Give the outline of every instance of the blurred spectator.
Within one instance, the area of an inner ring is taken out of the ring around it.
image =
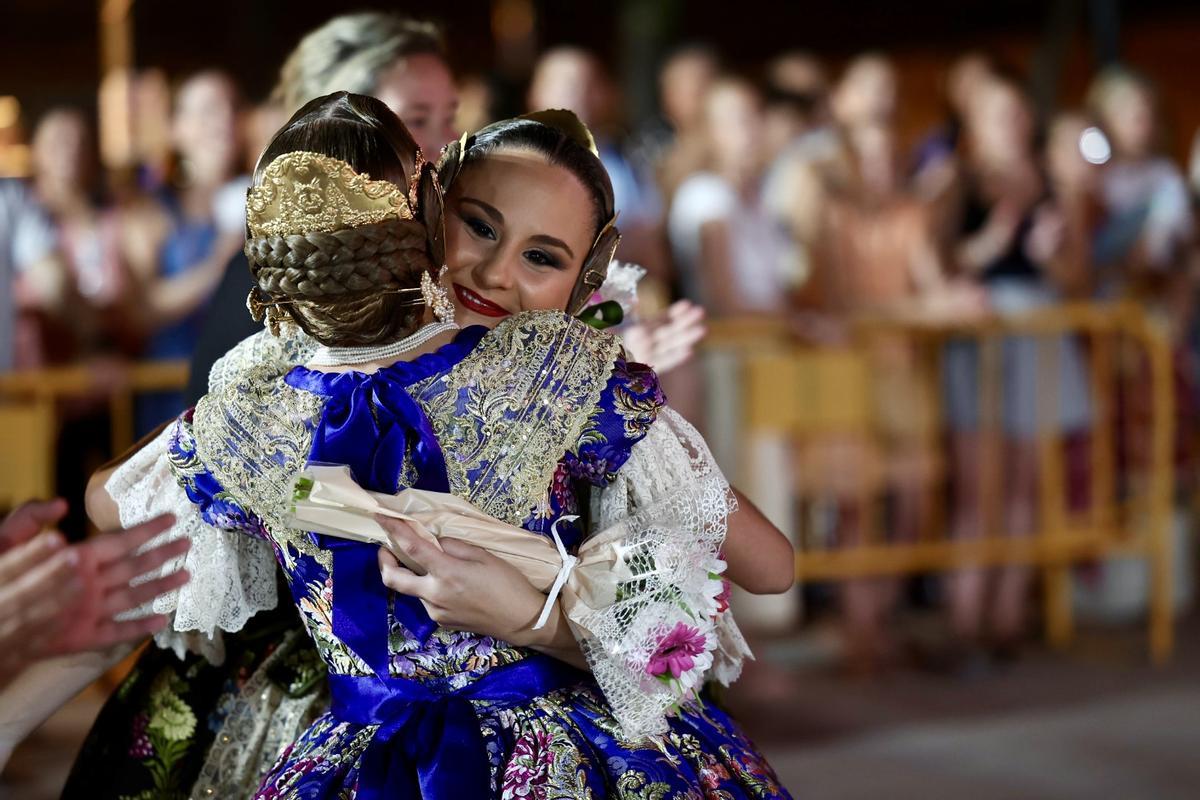
[[[458,134],[452,124],[460,101],[445,55],[440,31],[434,25],[379,11],[340,15],[305,36],[284,65],[273,97],[279,106],[278,116],[284,119],[309,100],[339,89],[381,97],[407,124],[428,159],[432,159]],[[247,261],[239,248],[226,262],[220,284],[213,297],[212,310],[200,333],[187,391],[189,402],[194,402],[207,391],[208,373],[213,363],[242,339],[262,329],[246,312],[245,299],[253,286]]]
[[[829,110],[827,106],[828,81],[824,66],[813,54],[801,51],[793,51],[777,57],[768,66],[766,108],[766,145],[771,159],[777,158],[787,147],[803,140],[808,134],[821,131],[827,126]]]
[[[705,155],[705,100],[713,83],[719,75],[720,62],[714,50],[704,45],[688,45],[677,50],[666,59],[659,74],[659,93],[663,119],[660,123],[658,139],[647,161],[654,164],[660,189],[669,204],[681,182],[703,166]]]
[[[287,116],[312,99],[339,90],[371,94],[379,98],[402,119],[428,160],[434,160],[444,145],[458,136],[454,123],[459,104],[458,89],[446,61],[442,33],[434,24],[384,12],[365,12],[339,15],[305,36],[284,64],[273,98],[282,105]]]
[[[804,249],[810,270],[800,333],[823,347],[823,364],[840,358],[842,376],[860,375],[861,381],[844,380],[838,390],[845,405],[868,408],[869,424],[807,437],[798,454],[799,482],[807,498],[831,505],[836,514],[837,541],[845,546],[865,544],[871,504],[862,501],[889,492],[893,500],[888,522],[889,539],[912,542],[934,517],[929,502],[937,465],[931,384],[916,350],[904,338],[873,337],[867,347],[853,347],[850,326],[857,318],[883,316],[911,320],[971,311],[978,303],[969,292],[952,292],[944,276],[927,209],[905,190],[894,129],[895,86],[890,63],[875,54],[851,61],[832,97],[836,128],[828,128],[829,149],[821,159],[803,159],[792,153],[789,168],[811,195],[804,198],[806,240],[796,243]],[[848,580],[842,589],[850,667],[868,673],[890,661],[894,650],[889,623],[900,583],[890,578]]]
[[[1059,294],[1053,266],[1063,245],[1061,216],[1050,195],[1035,148],[1035,122],[1030,100],[1014,80],[997,76],[987,79],[968,104],[953,191],[959,210],[955,261],[962,275],[981,282],[995,314],[1022,314],[1054,302]],[[979,374],[979,350],[974,344],[951,342],[945,356],[946,412],[951,427],[954,492],[951,534],[964,539],[982,536],[986,524],[982,499],[985,471],[993,469],[991,486],[998,486],[1003,504],[1002,533],[1021,537],[1034,531],[1037,502],[1037,457],[1035,440],[1040,425],[1049,424],[1060,436],[1085,429],[1089,419],[1088,381],[1076,342],[1057,340],[1059,376],[1054,419],[1039,419],[1039,394],[1055,390],[1039,384],[1039,339],[1021,337],[1002,342],[1000,386],[1002,453],[991,454],[986,445]],[[985,635],[999,653],[1008,654],[1019,644],[1024,632],[1030,569],[1014,565],[996,570],[994,588],[988,571],[970,567],[948,577],[947,583],[952,625],[966,666],[977,663]]]
[[[1174,348],[1175,428],[1175,457],[1178,470],[1177,487],[1188,489],[1194,486],[1196,449],[1194,415],[1200,381],[1197,374],[1200,357],[1195,340],[1196,277],[1190,262],[1195,256],[1195,225],[1191,198],[1181,169],[1162,150],[1163,134],[1155,88],[1147,78],[1129,69],[1114,67],[1103,71],[1088,91],[1088,103],[1111,142],[1111,159],[1102,167],[1101,191],[1104,219],[1094,240],[1095,286],[1099,297],[1134,300],[1167,328]],[[1145,423],[1153,413],[1145,393],[1136,392],[1124,397],[1119,420],[1126,457],[1139,465],[1147,462],[1151,446]],[[1145,379],[1146,364],[1126,366],[1135,382]]]
[[[789,236],[780,265],[789,288],[797,288],[807,280],[811,270],[807,249],[812,240],[819,211],[821,192],[813,164],[836,158],[839,146],[830,116],[827,78],[822,65],[809,54],[796,52],[782,55],[768,67],[768,92],[766,110],[766,147],[770,164],[764,183],[764,206],[768,214]]]
[[[971,293],[949,290],[936,243],[932,236],[928,209],[907,192],[903,179],[894,124],[896,93],[892,64],[878,55],[867,55],[850,62],[833,95],[835,125],[823,129],[826,140],[821,158],[795,159],[788,165],[797,183],[792,186],[791,229],[804,231],[801,243],[815,263],[807,295],[814,311],[827,316],[829,325],[863,314],[916,317],[955,312],[963,302],[970,306]],[[829,331],[838,342],[845,336]],[[801,190],[812,194],[800,199]]]
[[[1095,242],[1094,259],[1100,272],[1096,285],[1101,297],[1133,297],[1169,321],[1176,342],[1187,332],[1194,303],[1191,278],[1187,269],[1188,248],[1193,241],[1194,225],[1187,184],[1180,169],[1160,152],[1161,138],[1156,96],[1152,85],[1143,77],[1125,68],[1110,68],[1100,75],[1088,92],[1088,104],[1111,141],[1111,159],[1103,170],[1101,192],[1106,218]]]
[[[785,244],[781,232],[764,211],[760,195],[764,161],[763,100],[753,86],[742,80],[728,78],[717,81],[706,98],[703,169],[684,180],[672,202],[668,222],[669,238],[685,296],[717,315],[783,311],[785,301],[779,261]]]
[[[53,307],[47,307],[42,339],[42,363],[61,363],[99,352],[135,352],[138,334],[126,317],[129,282],[123,256],[120,218],[114,207],[102,201],[92,129],[82,111],[66,108],[49,111],[35,130],[32,147],[35,191],[38,201],[53,223],[65,272],[59,279],[60,289]]]
[[[654,274],[660,274],[665,257],[662,246],[662,203],[652,177],[628,157],[615,137],[616,88],[595,56],[580,48],[560,47],[544,53],[535,66],[527,98],[527,108],[531,111],[553,108],[573,110],[593,133],[600,158],[612,181],[616,211],[619,215],[622,239],[618,254],[621,259],[638,263]]]
[[[96,387],[90,395],[65,398],[59,403],[59,443],[55,463],[57,489],[71,496],[81,493],[89,474],[110,456],[109,390],[123,379],[122,356],[137,354],[142,336],[131,297],[137,294],[129,279],[122,228],[122,217],[101,191],[95,145],[90,124],[82,111],[55,108],[46,114],[36,128],[33,139],[34,192],[38,203],[52,224],[60,258],[42,270],[56,269],[54,297],[43,297],[35,314],[25,316],[30,346],[24,366],[47,366],[86,361]],[[83,536],[88,520],[77,505],[63,527],[71,536]]]
[[[232,81],[223,73],[211,71],[197,74],[183,83],[176,94],[171,136],[178,160],[172,185],[130,211],[125,222],[125,238],[130,267],[141,295],[138,306],[142,323],[149,332],[144,356],[153,359],[191,358],[208,303],[230,258],[241,249],[244,239],[244,205],[246,177],[234,178],[241,166],[238,129],[238,93]],[[138,432],[144,432],[183,410],[183,395],[171,393],[139,398]]]
[[[40,208],[25,183],[17,179],[0,179],[0,372],[36,365],[40,359],[40,344],[36,335],[36,328],[18,323],[22,311],[54,305],[61,295],[64,270],[57,249],[52,223]]]
[[[935,200],[943,195],[953,179],[955,158],[959,148],[969,104],[986,82],[994,75],[995,69],[990,59],[982,53],[971,51],[957,58],[948,69],[945,80],[946,119],[918,143],[913,156],[913,184],[918,196],[928,200]]]

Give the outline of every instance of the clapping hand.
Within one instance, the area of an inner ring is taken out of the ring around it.
[[[134,642],[162,628],[168,620],[161,614],[118,623],[114,618],[182,585],[189,579],[183,569],[133,586],[131,581],[186,553],[190,542],[176,539],[139,554],[138,550],[173,524],[173,517],[164,515],[126,530],[102,534],[80,544],[68,545],[60,532],[50,529],[66,512],[65,501],[27,503],[12,513],[0,526],[0,608],[4,609],[0,622],[0,682],[33,661],[50,656],[105,649],[119,643]]]

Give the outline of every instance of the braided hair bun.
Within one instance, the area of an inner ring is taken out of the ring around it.
[[[394,341],[411,333],[420,322],[423,310],[418,290],[423,273],[436,273],[435,261],[430,258],[431,234],[417,207],[413,219],[392,218],[339,230],[250,237],[244,249],[257,285],[256,298],[284,313],[320,343],[330,346],[370,346]],[[424,162],[415,141],[397,117],[380,100],[339,91],[310,101],[277,133],[264,152],[255,171],[255,186],[262,184],[266,167],[279,157],[292,152],[310,152],[335,158],[348,164],[358,174],[406,188],[415,183],[417,198],[427,198],[436,184],[432,166]]]

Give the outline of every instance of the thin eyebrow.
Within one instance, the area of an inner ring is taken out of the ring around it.
[[[494,218],[498,222],[502,224],[504,220],[503,214],[495,207],[481,200],[470,197],[462,197],[460,203],[470,203],[478,206],[486,213]]]
[[[536,235],[531,237],[531,241],[539,242],[560,248],[565,251],[569,258],[574,259],[574,254],[571,248],[563,241],[557,238],[547,235]]]

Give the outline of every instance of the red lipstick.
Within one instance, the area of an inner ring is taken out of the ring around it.
[[[486,299],[474,292],[454,282],[453,288],[459,302],[464,308],[484,316],[497,318],[507,316],[511,314],[508,310]]]

